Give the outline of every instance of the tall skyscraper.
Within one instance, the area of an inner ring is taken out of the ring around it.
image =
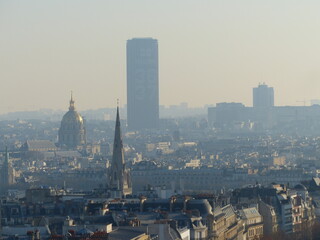
[[[148,38],[134,38],[127,41],[127,116],[128,128],[132,130],[151,129],[157,128],[159,123],[159,84],[158,61],[158,43],[156,39]]]
[[[267,85],[263,83],[264,84],[259,84],[259,86],[255,88],[253,88],[253,107],[273,107],[274,105],[274,90],[272,87],[268,87]]]

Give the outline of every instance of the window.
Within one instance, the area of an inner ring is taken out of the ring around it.
[[[18,215],[19,211],[18,208],[11,208],[11,215]]]

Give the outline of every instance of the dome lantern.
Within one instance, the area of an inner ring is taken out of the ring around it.
[[[75,106],[74,103],[75,103],[73,99],[73,94],[71,90],[71,96],[69,109],[70,111],[74,111],[75,110]]]

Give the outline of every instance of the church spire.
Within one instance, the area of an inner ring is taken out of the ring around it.
[[[122,142],[121,131],[120,120],[119,111],[119,107],[117,107],[116,121],[115,128],[114,144],[113,153],[113,159],[117,161],[120,164],[124,164],[123,144]]]
[[[117,108],[116,119],[115,134],[115,141],[116,139],[116,135],[119,134],[119,138],[120,138],[122,142],[121,135],[120,123],[119,108],[119,99],[117,99]]]
[[[127,180],[125,174],[126,176],[125,168],[124,153],[122,140],[121,133],[120,119],[119,112],[119,106],[117,106],[116,120],[115,129],[114,141],[113,150],[113,154],[110,173],[110,187],[113,189],[119,190],[119,191],[123,192],[123,190],[128,188]]]
[[[74,103],[75,103],[73,99],[73,93],[71,90],[71,96],[69,109],[70,111],[74,111],[75,110],[75,106]]]
[[[116,120],[115,129],[114,144],[113,155],[119,155],[120,159],[121,157],[121,161],[124,165],[123,149],[123,146],[121,134],[120,118],[119,113],[119,101],[117,98],[117,107]]]

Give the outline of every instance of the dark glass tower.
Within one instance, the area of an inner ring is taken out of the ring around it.
[[[128,127],[130,130],[153,129],[157,128],[159,123],[159,85],[158,62],[158,43],[156,39],[148,38],[135,38],[127,41],[127,115]]]

